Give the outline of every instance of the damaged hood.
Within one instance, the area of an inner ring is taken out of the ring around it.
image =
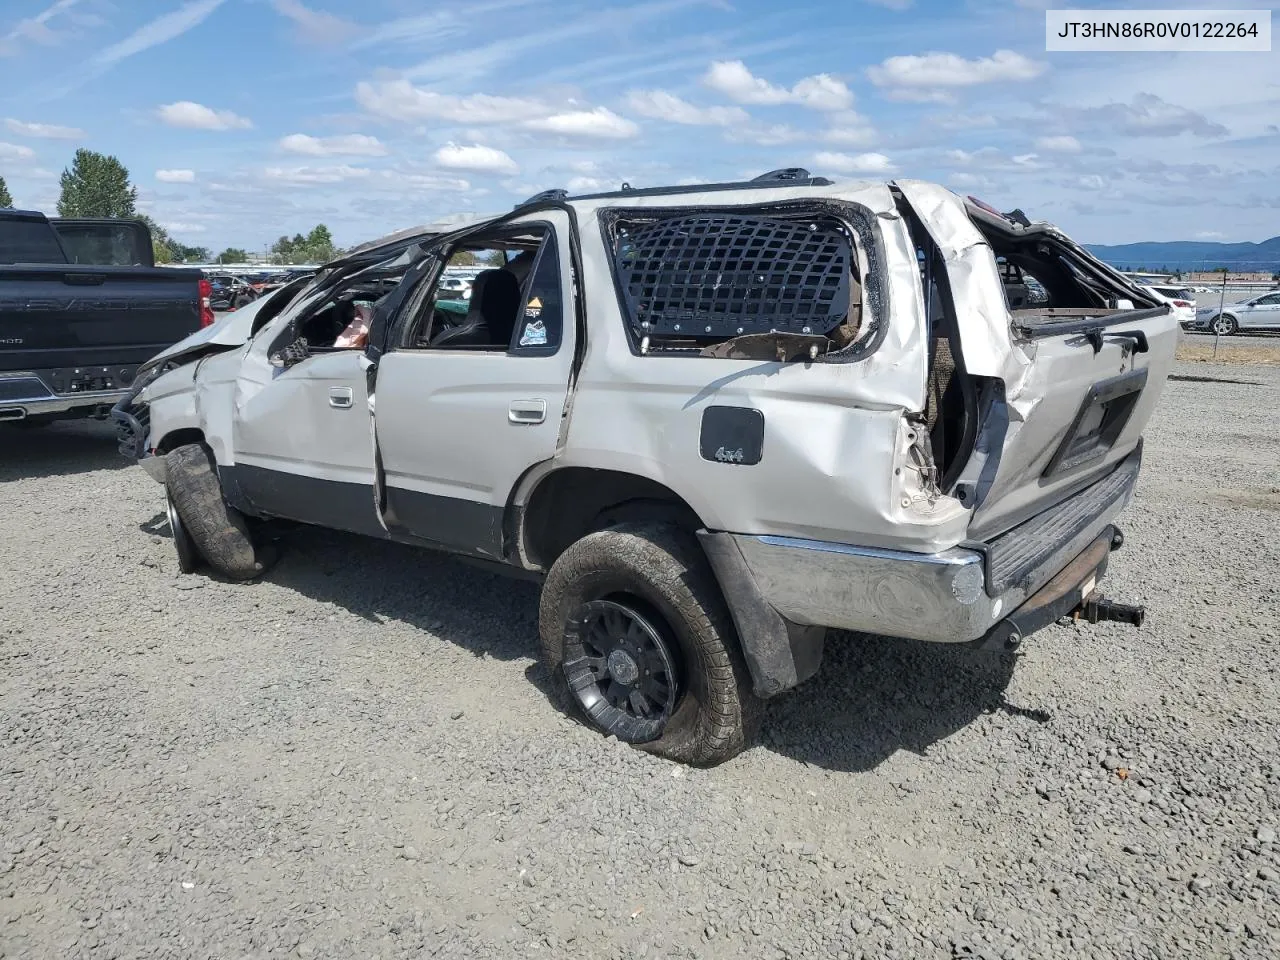
[[[195,332],[157,354],[138,369],[138,377],[161,364],[174,360],[192,357],[199,354],[237,347],[246,343],[252,334],[254,318],[273,297],[267,295],[233,312],[224,314],[211,325]]]

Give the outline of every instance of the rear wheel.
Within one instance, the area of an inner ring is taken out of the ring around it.
[[[1238,329],[1238,325],[1236,319],[1230,315],[1220,314],[1213,319],[1211,326],[1212,331],[1218,335],[1225,336],[1234,335]]]
[[[268,565],[259,557],[245,517],[224,500],[210,453],[202,444],[190,444],[176,448],[166,456],[167,493],[171,504],[171,520],[176,517],[174,537],[184,572],[193,552],[197,552],[214,570],[233,580],[248,580],[263,573]],[[184,555],[184,546],[180,536],[186,537],[193,550]]]
[[[595,728],[669,759],[699,765],[719,764],[743,750],[754,730],[759,711],[727,608],[704,555],[694,539],[672,525],[631,523],[590,534],[570,546],[553,565],[544,585],[540,607],[540,630],[544,660],[554,683],[571,707]]]

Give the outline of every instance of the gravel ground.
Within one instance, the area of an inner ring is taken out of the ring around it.
[[[0,552],[0,955],[16,957],[902,957],[1275,957],[1280,954],[1280,691],[1276,665],[1280,649],[1280,368],[1181,364],[1148,436],[1147,466],[1107,583],[1115,597],[1149,605],[1147,627],[1053,627],[1029,641],[1018,663],[872,638],[834,637],[820,677],[769,708],[762,742],[720,769],[687,770],[598,737],[548,705],[534,660],[536,588],[421,552],[316,530],[296,531],[283,562],[261,583],[239,586],[178,575],[156,485],[116,457],[108,428],[84,423],[0,435]]]

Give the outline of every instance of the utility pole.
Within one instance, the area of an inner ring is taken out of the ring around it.
[[[1220,335],[1221,318],[1225,305],[1225,294],[1227,283],[1228,271],[1224,270],[1221,290],[1218,320],[1215,321],[1214,328],[1215,337],[1213,359],[1216,361],[1218,354],[1218,350],[1221,334]]]

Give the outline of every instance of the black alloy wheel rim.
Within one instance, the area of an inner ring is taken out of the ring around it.
[[[179,570],[186,575],[195,572],[199,563],[199,555],[194,543],[187,532],[171,495],[166,494],[166,510],[179,562]]]
[[[583,603],[567,627],[563,669],[570,688],[588,717],[603,730],[627,742],[645,742],[659,737],[675,709],[679,690],[673,643],[658,629],[655,619],[624,603],[606,599]]]

